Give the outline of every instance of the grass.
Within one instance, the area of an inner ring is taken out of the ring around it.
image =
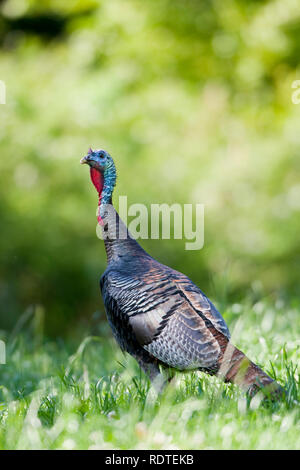
[[[157,397],[146,378],[139,370],[134,360],[121,352],[108,334],[107,325],[102,326],[97,336],[87,336],[74,347],[70,342],[41,340],[37,333],[35,320],[27,328],[27,333],[15,332],[7,341],[7,364],[0,366],[0,449],[296,449],[300,447],[299,377],[297,367],[299,360],[299,341],[297,337],[298,305],[286,305],[279,301],[274,305],[266,300],[255,304],[234,304],[225,311],[224,315],[230,326],[235,344],[243,350],[286,388],[286,397],[279,403],[262,403],[257,395],[250,403],[236,386],[223,384],[217,379],[201,373],[176,374],[175,378],[162,395]]]

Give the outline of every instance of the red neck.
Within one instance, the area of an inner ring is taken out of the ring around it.
[[[99,171],[94,168],[90,167],[90,173],[91,179],[99,195],[99,197],[100,199],[101,195],[103,188],[104,183],[104,179],[103,175]]]
[[[101,202],[101,197],[104,184],[104,178],[101,172],[100,172],[94,168],[90,167],[90,175],[92,182],[94,185],[98,193],[99,197],[98,207],[100,206]],[[103,225],[103,221],[99,214],[97,218],[100,225]]]

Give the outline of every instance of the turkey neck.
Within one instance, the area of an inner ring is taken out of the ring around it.
[[[110,199],[110,203],[105,208],[105,213],[103,219],[102,231],[106,252],[108,264],[114,261],[126,261],[127,256],[131,258],[138,255],[147,256],[146,252],[142,248],[132,236],[112,204]]]
[[[119,215],[112,204],[112,195],[116,181],[116,170],[113,162],[102,174],[95,169],[91,169],[91,178],[93,183],[98,191],[99,199],[98,205],[99,209],[98,221],[102,230],[102,234],[105,246],[108,264],[113,261],[118,261],[125,257],[140,254],[146,255],[146,253],[131,235],[123,221],[120,219]]]

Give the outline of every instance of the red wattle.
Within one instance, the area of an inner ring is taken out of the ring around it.
[[[101,202],[101,196],[103,188],[104,182],[103,174],[94,168],[90,167],[90,175],[92,182],[94,185],[99,195],[99,201],[98,206],[100,206]],[[104,226],[104,222],[99,213],[97,217],[98,223],[102,226]]]
[[[100,197],[103,189],[104,181],[103,175],[102,175],[100,171],[99,171],[94,168],[90,167],[90,173],[91,179]]]

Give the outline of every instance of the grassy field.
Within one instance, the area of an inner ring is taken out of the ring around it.
[[[17,330],[23,327],[22,321],[7,341],[7,364],[0,366],[0,449],[240,449],[295,449],[300,447],[299,377],[297,367],[299,360],[299,341],[296,337],[296,327],[299,316],[299,305],[265,300],[255,303],[234,304],[227,308],[224,315],[231,329],[234,342],[286,388],[286,397],[281,403],[263,404],[259,395],[250,402],[235,386],[222,384],[218,379],[199,373],[178,374],[161,396],[157,397],[144,375],[140,373],[135,361],[120,351],[110,336],[108,326],[103,323],[96,336],[84,336],[84,340],[66,343],[58,340],[52,342],[43,340],[39,326],[39,311],[24,319],[30,332],[24,335]]]

